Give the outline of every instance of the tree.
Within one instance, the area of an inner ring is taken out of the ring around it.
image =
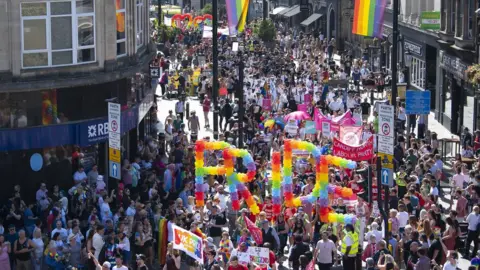
[[[267,42],[273,41],[275,37],[276,33],[275,27],[273,23],[270,19],[266,19],[261,22],[258,28],[258,36],[262,41]]]
[[[212,4],[208,3],[208,5],[207,3],[201,11],[202,16],[203,15],[208,14],[212,14]]]

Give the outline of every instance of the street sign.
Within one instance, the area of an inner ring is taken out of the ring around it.
[[[406,95],[406,106],[405,108],[406,114],[429,114],[430,112],[431,93],[429,90],[421,91],[411,90],[407,90]]]
[[[149,69],[150,71],[150,77],[153,78],[159,78],[160,76],[160,68],[161,67],[157,66],[150,65]]]
[[[394,107],[391,105],[379,104],[378,108],[379,108],[378,114],[379,122],[379,135],[387,136],[392,138],[392,143],[393,145],[394,131]]]
[[[121,135],[121,108],[120,104],[108,102],[108,117],[109,153],[109,168],[110,176],[117,179],[121,179],[120,163]]]
[[[121,179],[121,170],[120,163],[115,162],[111,161],[109,161],[109,168],[110,176],[117,179]]]
[[[116,148],[109,147],[109,160],[113,162],[119,163],[120,164],[121,155],[120,154],[120,150],[114,149]]]
[[[392,169],[386,168],[382,168],[381,173],[381,184],[384,185],[392,187],[393,185],[393,173]]]
[[[379,135],[378,136],[377,144],[378,150],[376,150],[380,153],[388,154],[389,155],[393,155],[394,153],[394,146],[392,142],[392,138],[387,136]]]
[[[381,160],[382,168],[386,168],[393,169],[393,155],[390,155],[378,152],[377,157],[378,158]]]

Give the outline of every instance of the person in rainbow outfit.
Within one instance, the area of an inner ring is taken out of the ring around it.
[[[233,251],[234,247],[233,243],[230,239],[229,233],[225,231],[222,234],[222,239],[220,240],[219,247],[219,256],[222,256],[222,258],[224,262],[228,262],[230,258],[231,252]]]

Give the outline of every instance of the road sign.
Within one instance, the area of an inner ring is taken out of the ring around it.
[[[421,91],[411,90],[407,90],[406,95],[406,106],[405,108],[406,114],[429,114],[430,112],[431,97],[431,93],[429,90]]]
[[[378,135],[377,144],[378,149],[377,152],[382,153],[389,155],[393,155],[394,153],[393,139],[390,137],[386,136]]]
[[[116,148],[109,147],[109,160],[113,162],[119,163],[120,164],[121,155],[120,154],[120,150],[114,149]]]
[[[109,143],[110,147],[112,147],[120,151],[121,124],[121,109],[120,104],[116,103],[108,103],[108,119]]]
[[[394,131],[394,107],[390,105],[381,104],[380,103],[378,107],[379,109],[378,113],[379,123],[379,135],[387,136],[392,138],[392,143],[393,145]]]
[[[393,155],[390,155],[378,152],[377,157],[378,158],[381,160],[382,168],[386,168],[393,169]]]
[[[121,179],[120,160],[121,138],[121,107],[119,103],[114,103],[108,102],[108,117],[109,153],[109,168],[110,176],[117,179]]]
[[[150,65],[149,69],[150,71],[150,77],[153,78],[159,78],[160,76],[160,68],[161,67],[157,66]]]
[[[386,185],[392,187],[393,185],[393,173],[392,169],[386,168],[382,168],[381,173],[381,183],[382,185]]]
[[[109,161],[109,169],[110,175],[112,178],[119,179],[120,181],[121,177],[121,170],[120,163],[114,162],[113,161]]]

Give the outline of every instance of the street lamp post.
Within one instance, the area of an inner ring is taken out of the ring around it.
[[[218,36],[217,38],[218,32],[218,19],[217,0],[212,0],[212,50],[213,48],[212,56],[213,68],[212,66],[213,79],[212,88],[213,112],[213,136],[215,140],[218,139],[218,116],[219,112],[218,103],[218,89],[219,91],[218,82]]]
[[[243,56],[241,51],[239,51],[239,61],[238,65],[239,73],[239,82],[237,87],[238,101],[239,101],[238,108],[238,146],[241,150],[243,148],[244,140],[244,134],[243,127],[245,110],[244,101],[243,84],[244,86],[244,63]]]

